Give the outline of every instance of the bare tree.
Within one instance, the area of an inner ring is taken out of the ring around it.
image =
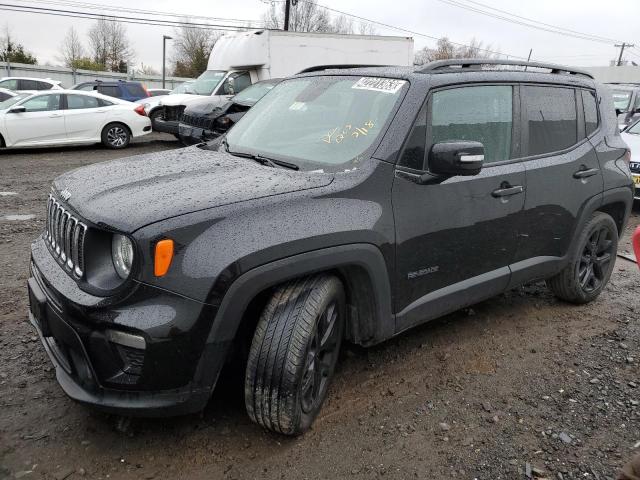
[[[359,24],[358,33],[361,35],[376,35],[379,33],[376,27],[372,24],[368,22],[360,22]]]
[[[340,14],[333,20],[327,10],[318,5],[316,0],[299,0],[295,5],[291,4],[289,22],[289,30],[299,32],[320,32],[343,33],[348,34],[353,32],[353,21]],[[273,3],[270,8],[263,16],[263,21],[266,28],[275,29],[282,29],[284,24],[285,6],[283,1],[277,8]]]
[[[77,32],[74,27],[70,27],[61,45],[61,59],[64,63],[65,66],[72,68],[77,68],[77,65],[80,59],[84,57],[84,48]]]
[[[144,75],[152,76],[157,75],[159,75],[159,72],[154,68],[150,65],[146,65],[142,62],[139,68],[138,67],[138,72]]]
[[[193,78],[198,76],[207,69],[208,61],[211,51],[216,42],[220,36],[220,33],[213,30],[184,26],[175,32],[173,44],[174,52],[174,75],[184,77]]]
[[[89,38],[93,60],[98,64],[104,65],[107,70],[125,73],[129,62],[133,60],[134,54],[127,36],[126,29],[124,25],[120,23],[99,18],[89,31]]]
[[[432,61],[460,58],[497,58],[500,56],[499,52],[493,52],[490,44],[484,47],[483,42],[472,38],[469,45],[457,46],[446,37],[442,37],[437,42],[435,48],[425,47],[415,53],[414,64],[418,65],[422,65]]]

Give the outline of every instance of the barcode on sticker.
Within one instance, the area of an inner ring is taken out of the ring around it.
[[[385,78],[371,77],[361,77],[351,88],[358,89],[376,91],[393,94],[398,92],[406,82],[402,80]]]

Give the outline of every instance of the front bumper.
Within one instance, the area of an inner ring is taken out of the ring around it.
[[[176,135],[178,135],[179,131],[179,122],[175,120],[165,120],[160,118],[156,118],[152,126],[154,131]]]
[[[179,136],[181,141],[186,145],[193,145],[213,140],[220,135],[211,130],[204,128],[192,126],[181,123],[179,125]]]
[[[226,355],[228,344],[205,342],[216,308],[147,285],[135,284],[125,298],[113,299],[92,296],[82,291],[50,255],[40,238],[32,246],[31,274],[28,283],[30,305],[29,318],[55,367],[57,380],[67,395],[75,400],[112,413],[136,416],[164,416],[185,414],[202,410],[209,400]],[[144,350],[138,350],[116,343],[110,333],[114,331],[145,338]]]

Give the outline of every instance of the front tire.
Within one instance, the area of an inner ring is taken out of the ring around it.
[[[287,435],[299,435],[308,429],[319,412],[325,398],[337,362],[344,329],[345,296],[342,284],[335,276],[322,275],[297,279],[279,287],[268,302],[261,315],[251,345],[245,377],[245,401],[247,412],[252,420],[267,429]]]
[[[572,303],[581,304],[587,303],[595,299],[602,291],[608,282],[612,273],[617,252],[618,238],[618,231],[615,222],[607,213],[595,212],[584,227],[571,251],[569,264],[558,274],[547,281],[547,285],[558,298]]]
[[[111,123],[104,127],[101,136],[102,142],[105,147],[113,149],[119,149],[126,148],[129,144],[131,140],[131,134],[129,129],[126,125],[119,123]]]

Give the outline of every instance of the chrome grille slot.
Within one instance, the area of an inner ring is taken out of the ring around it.
[[[48,247],[53,256],[62,264],[65,269],[77,277],[82,277],[84,270],[84,257],[83,253],[85,234],[86,236],[87,226],[74,216],[58,202],[54,199],[53,195],[49,195],[47,206],[47,210],[46,229],[44,237]]]

